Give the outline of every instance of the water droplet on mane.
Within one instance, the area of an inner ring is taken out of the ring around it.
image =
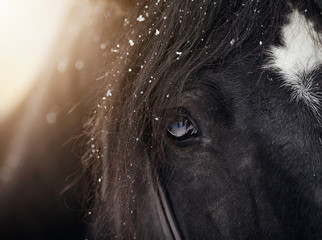
[[[126,26],[130,23],[128,19],[126,18],[125,17],[123,25]]]
[[[139,17],[137,19],[138,22],[142,22],[146,19],[141,15],[139,15]]]
[[[107,97],[112,96],[111,90],[108,90],[106,94]]]

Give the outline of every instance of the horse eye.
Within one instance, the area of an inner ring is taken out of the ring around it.
[[[194,125],[187,117],[182,117],[180,116],[173,120],[173,122],[169,124],[168,129],[168,135],[175,140],[183,140],[193,136],[196,136],[198,132],[197,128]]]

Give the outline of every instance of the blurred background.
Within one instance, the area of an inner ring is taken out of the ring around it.
[[[75,2],[75,0],[0,0],[0,122],[4,120],[18,105],[24,99],[35,83],[36,76],[40,73],[48,62],[47,58],[52,53],[54,44],[56,43],[59,33]]]
[[[83,126],[87,121],[97,96],[96,85],[101,84],[106,72],[106,62],[110,61],[111,45],[123,25],[124,17],[117,3],[109,4],[104,0],[0,0],[0,221],[1,239],[84,239],[86,234],[86,226],[84,218],[88,212],[82,201],[84,197],[80,179],[82,175],[81,157],[87,149]]]

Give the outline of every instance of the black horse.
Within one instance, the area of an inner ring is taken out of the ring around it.
[[[80,91],[77,102],[87,102],[84,112],[90,108],[89,119],[84,127],[82,137],[86,151],[80,151],[84,170],[80,180],[76,179],[85,191],[83,207],[75,208],[86,211],[83,221],[88,228],[87,234],[95,239],[119,238],[124,239],[322,239],[322,233],[322,87],[322,39],[321,2],[296,0],[285,1],[261,0],[233,1],[187,0],[165,0],[122,2],[123,8],[117,16],[105,14],[107,20],[115,19],[114,32],[103,28],[102,33],[112,32],[117,34],[103,36],[108,40],[100,45],[101,51],[97,53],[91,51],[91,56],[105,62],[105,66],[96,79],[91,91]],[[69,237],[82,228],[70,219],[65,223],[76,227]],[[77,184],[73,184],[71,198],[77,194]],[[47,226],[61,226],[59,220]],[[98,100],[88,100],[94,95]],[[86,73],[94,71],[91,67]],[[44,175],[51,169],[45,169]]]

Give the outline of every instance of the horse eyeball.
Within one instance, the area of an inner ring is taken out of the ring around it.
[[[173,122],[169,124],[167,131],[168,131],[168,135],[176,140],[182,140],[188,138],[197,134],[198,133],[197,129],[191,121],[186,117],[177,117]]]

